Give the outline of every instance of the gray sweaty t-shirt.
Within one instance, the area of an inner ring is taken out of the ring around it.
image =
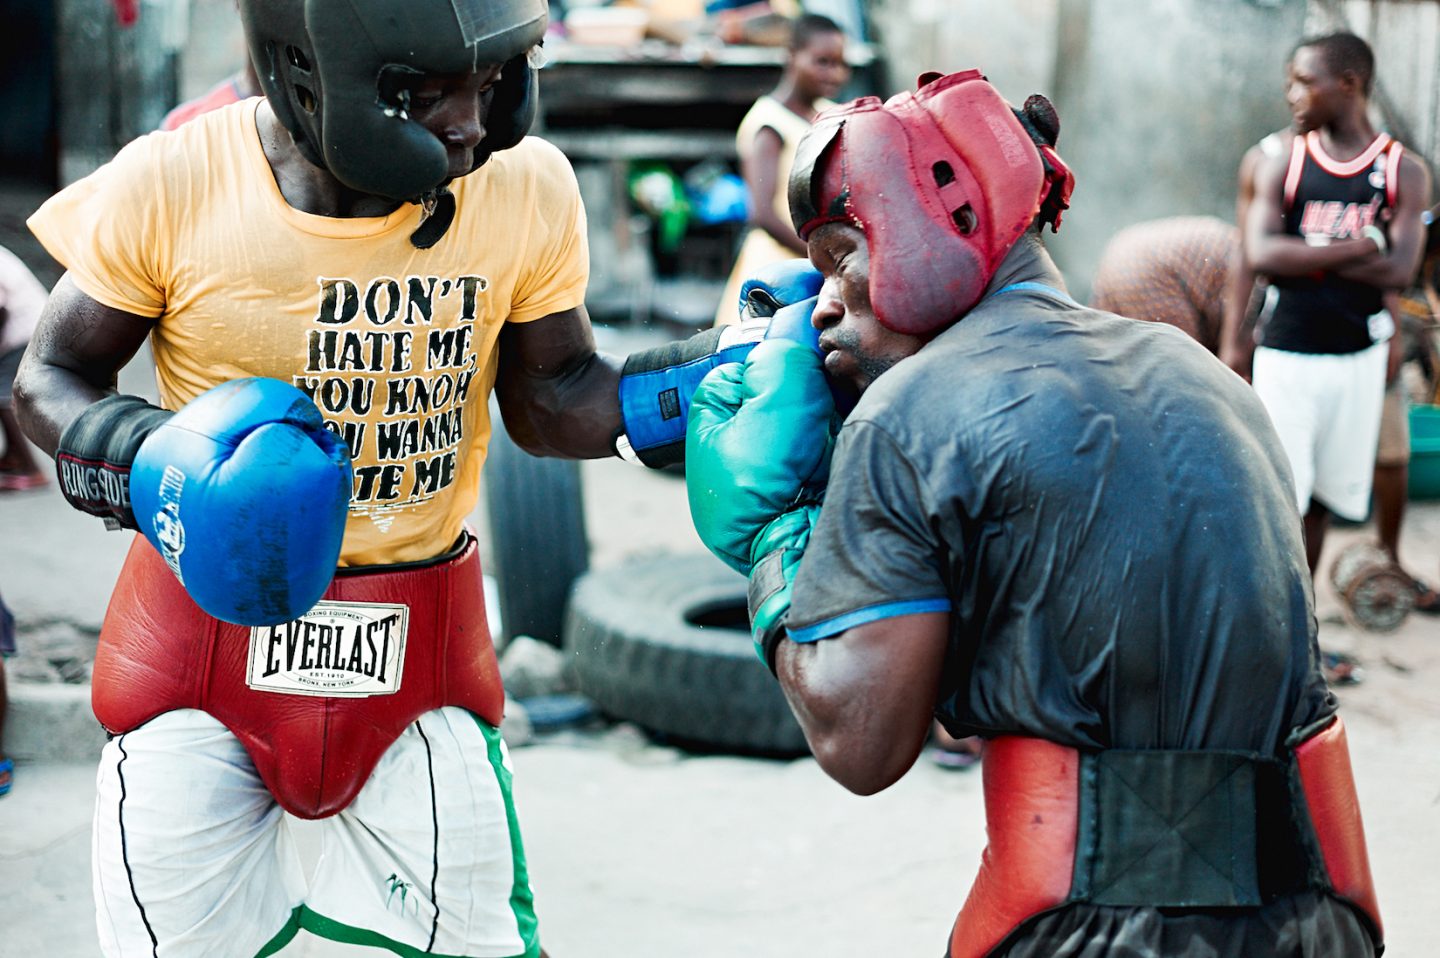
[[[797,641],[820,640],[858,624],[913,612],[949,610],[952,630],[937,714],[953,734],[1023,734],[1079,748],[1225,748],[1277,754],[1289,731],[1335,711],[1320,670],[1308,573],[1285,455],[1265,413],[1249,386],[1179,330],[1081,308],[1061,294],[1028,283],[1025,288],[989,297],[957,324],[876,380],[847,419],[838,439],[824,507],[798,574],[788,628]]]
[[[1286,458],[1264,411],[1248,385],[1177,329],[1083,309],[1059,293],[1031,288],[993,295],[920,351],[877,379],[848,418],[838,440],[824,505],[798,574],[789,621],[792,639],[820,642],[858,624],[916,612],[949,610],[952,629],[936,713],[953,734],[1022,734],[1078,748],[1236,749],[1278,755],[1289,732],[1331,714],[1336,707],[1319,671],[1310,586]],[[1235,958],[1373,955],[1369,934],[1352,907],[1321,891],[1301,891],[1253,909],[1179,909],[1071,903],[1032,917],[993,952],[1008,958],[1103,958],[1164,954]]]

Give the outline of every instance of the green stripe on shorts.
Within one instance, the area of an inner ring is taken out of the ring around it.
[[[300,925],[312,934],[333,941],[385,949],[404,958],[465,958],[465,956],[448,956],[426,951],[397,941],[372,930],[359,928],[334,920],[302,907]],[[527,938],[527,951],[522,955],[513,958],[533,958],[539,954],[538,946],[531,946]]]
[[[528,877],[528,870],[512,794],[512,773],[503,762],[503,744],[500,730],[477,717],[474,718],[487,742],[489,760],[496,773],[504,799],[513,857],[513,882],[510,901],[520,935],[525,944],[525,957],[531,958],[540,954],[537,921],[534,913],[533,896]]]
[[[506,958],[539,958],[538,928],[528,876],[528,871],[512,795],[513,776],[503,761],[502,739],[499,730],[472,714],[487,744],[487,757],[494,772],[504,802],[512,854],[513,879],[509,902],[525,950],[520,954]],[[371,930],[353,926],[322,915],[302,905],[286,927],[256,958],[263,958],[288,942],[296,932],[296,924],[314,935],[338,942],[382,948],[404,958],[464,958],[464,956],[445,956],[408,945]]]

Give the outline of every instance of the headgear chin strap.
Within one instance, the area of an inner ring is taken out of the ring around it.
[[[869,298],[877,320],[890,330],[911,335],[929,336],[951,325],[977,303],[1003,258],[1039,213],[1056,229],[1073,187],[1073,175],[1048,143],[1036,141],[1007,103],[977,70],[943,76],[925,75],[917,92],[899,94],[884,102],[871,96],[822,113],[799,145],[789,184],[790,214],[802,240],[825,222],[848,221],[867,235],[870,261]]]
[[[415,203],[435,192],[448,176],[445,145],[408,115],[409,85],[424,75],[468,73],[484,65],[504,64],[486,122],[486,136],[476,151],[473,169],[485,162],[493,152],[515,146],[527,132],[535,114],[535,72],[529,61],[530,51],[542,41],[549,11],[544,0],[239,0],[249,50],[266,97],[304,155],[355,191]]]

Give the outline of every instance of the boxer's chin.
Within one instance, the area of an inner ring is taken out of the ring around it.
[[[474,151],[469,149],[452,149],[447,150],[447,179],[440,185],[445,186],[468,173],[474,164]]]

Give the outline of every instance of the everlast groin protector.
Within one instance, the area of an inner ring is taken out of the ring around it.
[[[407,114],[410,85],[422,75],[466,73],[486,64],[505,64],[474,165],[477,169],[493,152],[514,146],[524,137],[534,117],[536,80],[528,56],[543,38],[548,16],[544,0],[239,0],[249,51],[267,99],[303,154],[353,190],[415,203],[435,191],[447,177],[446,147]]]
[[[215,620],[195,605],[147,539],[136,537],[106,612],[94,669],[92,702],[97,718],[110,733],[128,732],[167,710],[201,709],[227,726],[244,745],[267,788],[284,809],[302,818],[321,818],[338,812],[352,801],[387,748],[409,723],[425,712],[448,705],[461,706],[495,727],[502,719],[504,694],[484,612],[483,586],[476,544],[470,537],[458,554],[430,563],[339,572],[315,609],[299,620],[277,626],[246,628]]]
[[[924,77],[917,92],[899,94],[884,102],[871,96],[822,113],[798,148],[789,184],[791,218],[802,239],[825,222],[850,222],[866,234],[871,258],[870,295],[877,321],[893,331],[926,336],[946,328],[975,305],[1007,252],[1049,200],[1056,209],[1055,228],[1073,185],[1073,175],[1050,146],[1037,144],[1007,103],[977,70],[936,78]]]

